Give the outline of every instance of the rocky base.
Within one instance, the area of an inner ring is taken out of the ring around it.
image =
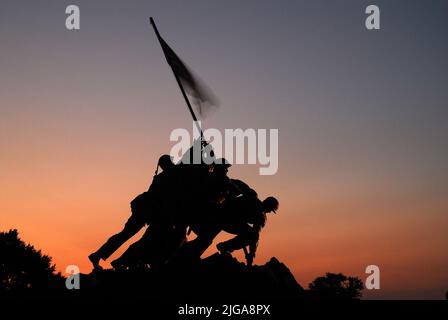
[[[96,271],[86,275],[81,275],[81,290],[72,290],[75,295],[103,296],[150,297],[163,299],[168,298],[197,298],[201,299],[230,298],[299,298],[304,296],[304,290],[297,282],[292,274],[286,266],[275,258],[263,265],[248,267],[230,255],[217,253],[205,259],[185,265],[175,265],[159,270],[132,270],[122,271],[108,270]]]

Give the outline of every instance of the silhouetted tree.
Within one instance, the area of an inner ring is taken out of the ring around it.
[[[309,284],[309,289],[314,292],[318,295],[322,297],[334,298],[343,299],[354,299],[362,297],[362,292],[361,292],[364,288],[363,282],[359,278],[355,277],[348,277],[340,273],[336,274],[332,273],[326,273],[325,277],[319,277]]]
[[[42,254],[40,250],[36,250],[31,244],[26,244],[19,238],[17,230],[11,230],[7,232],[0,232],[0,293],[3,293],[26,290],[43,290],[58,287],[63,283],[63,278],[60,273],[55,273],[55,265],[51,265],[51,259],[49,256]]]

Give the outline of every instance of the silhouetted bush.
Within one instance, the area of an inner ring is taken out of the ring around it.
[[[362,291],[364,288],[363,282],[359,278],[355,277],[348,277],[340,273],[336,274],[332,273],[326,273],[325,277],[319,277],[309,284],[309,289],[314,293],[320,297],[329,298],[350,299],[354,299],[362,297]]]
[[[25,243],[19,238],[17,230],[11,230],[7,232],[0,232],[0,293],[16,292],[25,290],[30,291],[36,291],[45,290],[58,287],[63,283],[63,278],[60,273],[55,273],[55,265],[51,265],[51,258],[40,251],[35,249],[34,246]]]

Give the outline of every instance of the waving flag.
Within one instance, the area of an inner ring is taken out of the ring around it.
[[[176,77],[181,83],[185,90],[193,99],[193,101],[198,108],[199,114],[204,118],[211,107],[219,105],[219,101],[213,93],[210,88],[207,87],[205,83],[195,76],[181,59],[177,55],[160,35],[156,29],[156,34],[163,50],[166,59]],[[155,26],[154,22],[151,17],[151,23]]]

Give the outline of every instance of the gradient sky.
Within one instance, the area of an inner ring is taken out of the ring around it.
[[[53,1],[0,1],[0,231],[16,227],[23,238],[53,257],[60,272],[69,264],[79,265],[83,273],[91,270],[86,256],[98,248],[109,236],[120,230],[130,213],[129,202],[149,185],[159,155],[168,152],[174,144],[168,140],[171,130],[182,127],[191,130],[191,120],[174,79],[148,21],[149,15],[154,17],[162,35],[183,60],[212,87],[221,101],[221,107],[204,122],[205,127],[224,128],[279,128],[279,172],[273,176],[259,176],[257,165],[234,165],[228,175],[247,181],[263,197],[273,194],[278,197],[281,205],[278,215],[270,216],[261,237],[256,263],[263,263],[273,255],[286,263],[303,286],[326,272],[340,272],[365,278],[366,265],[375,264],[381,268],[381,290],[364,292],[366,298],[443,298],[448,286],[448,150],[447,1]],[[369,4],[379,5],[381,12],[381,31],[366,31],[364,9]],[[65,6],[79,4],[81,12],[81,31],[65,30]]]

